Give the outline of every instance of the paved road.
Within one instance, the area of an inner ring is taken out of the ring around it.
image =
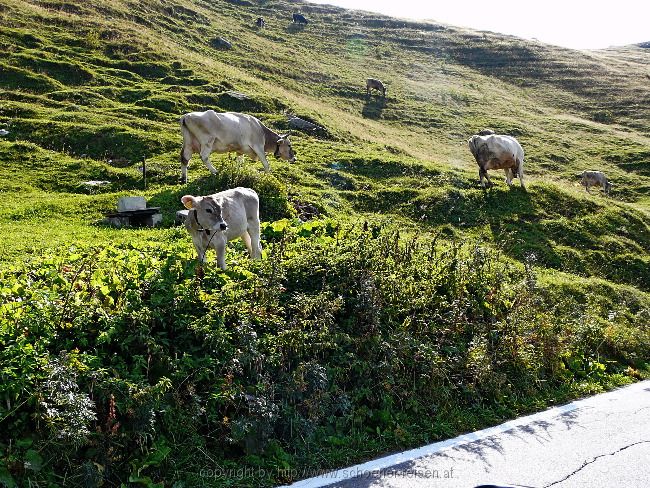
[[[427,487],[470,488],[483,484],[498,484],[522,487],[547,488],[650,488],[650,381],[643,381],[630,386],[512,421],[499,426],[391,456],[293,484],[291,488],[315,488],[325,486],[332,488],[414,488]]]

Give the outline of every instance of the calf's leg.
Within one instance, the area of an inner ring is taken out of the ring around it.
[[[222,270],[226,270],[227,267],[225,259],[226,247],[227,241],[223,236],[217,235],[214,239],[212,245],[216,252],[217,256],[217,264]]]
[[[258,219],[250,219],[248,227],[248,234],[250,238],[250,249],[252,259],[261,259],[261,254],[262,248],[260,242],[260,224]]]
[[[251,257],[253,256],[253,252],[251,246],[251,238],[247,231],[243,233],[245,234],[242,234],[241,238],[245,245]]]

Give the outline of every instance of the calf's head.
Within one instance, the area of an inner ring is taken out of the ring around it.
[[[221,207],[216,200],[212,196],[198,197],[190,195],[184,195],[181,199],[184,206],[188,209],[195,209],[195,221],[202,230],[226,231],[227,227],[227,223],[223,220]]]
[[[276,143],[276,149],[273,155],[277,158],[281,158],[290,162],[295,162],[295,154],[291,146],[291,143],[288,135],[280,135]]]

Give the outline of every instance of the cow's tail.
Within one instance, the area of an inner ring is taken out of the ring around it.
[[[180,119],[180,123],[183,140],[183,145],[181,149],[180,156],[180,161],[182,165],[187,165],[191,157],[192,153],[192,135],[187,125],[186,119],[188,115],[183,115]]]
[[[524,171],[524,159],[523,154],[522,156],[517,158],[516,163],[517,163],[516,174],[513,176],[519,177],[521,181],[522,179],[523,181]]]

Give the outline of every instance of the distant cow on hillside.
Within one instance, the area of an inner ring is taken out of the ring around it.
[[[483,136],[490,135],[494,135],[495,133],[493,130],[489,129],[484,129],[477,133],[479,134],[476,135]]]
[[[605,194],[608,196],[613,185],[608,180],[606,176],[603,172],[599,171],[584,171],[579,175],[581,178],[581,183],[585,188],[588,193],[591,186],[598,186],[602,187]]]
[[[383,97],[385,98],[386,93],[386,89],[384,85],[380,80],[372,78],[368,78],[366,82],[366,86],[367,96],[371,95],[370,94],[371,89],[377,90],[377,91],[381,92]]]
[[[506,182],[511,187],[513,177],[518,175],[522,188],[525,188],[523,177],[524,153],[523,149],[519,143],[514,137],[495,134],[483,136],[479,135],[474,135],[469,139],[468,144],[470,150],[476,161],[479,166],[479,174],[481,185],[485,188],[485,178],[491,187],[492,186],[487,171],[493,169],[503,169],[506,175]]]
[[[254,160],[258,159],[262,161],[266,172],[271,171],[265,154],[272,152],[275,157],[294,162],[295,157],[288,135],[280,135],[267,128],[260,120],[250,115],[232,112],[218,113],[212,110],[202,112],[192,112],[182,116],[180,122],[183,138],[183,145],[180,156],[181,166],[181,182],[187,182],[187,170],[192,154],[199,153],[203,161],[212,174],[216,174],[216,170],[210,161],[210,154],[214,152],[220,153],[235,152],[241,155],[247,155]]]
[[[258,17],[256,21],[256,26],[259,28],[264,28],[265,26],[265,21],[263,17]]]
[[[308,24],[308,20],[305,17],[305,16],[300,13],[293,13],[292,17],[293,21],[293,23],[302,24]]]

